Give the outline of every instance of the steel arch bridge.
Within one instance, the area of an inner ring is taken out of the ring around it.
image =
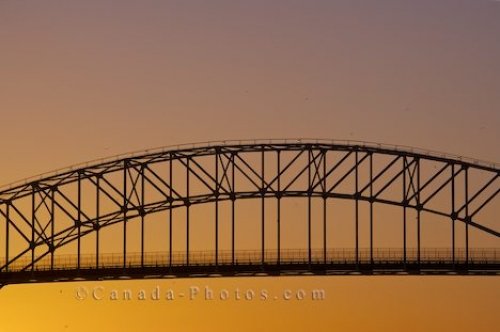
[[[102,160],[31,179],[0,189],[0,284],[70,280],[89,280],[126,277],[273,275],[296,274],[500,274],[499,225],[499,165],[415,148],[350,141],[296,139],[217,142],[170,147]],[[426,225],[439,225],[444,232],[431,232],[430,236],[438,240],[438,247],[428,247],[422,228],[426,218]],[[152,240],[147,236],[148,220],[159,215],[166,232],[154,232]],[[340,248],[332,238],[341,228],[350,230],[350,245]],[[288,208],[287,200],[301,201],[303,212],[292,211],[293,217],[284,218]],[[380,207],[389,207],[387,214],[395,227],[380,227],[383,218],[376,214]],[[235,236],[246,222],[254,225],[253,235]],[[204,206],[203,220],[193,221],[191,211],[198,206]],[[384,238],[399,244],[388,249],[375,239],[385,232]],[[248,213],[239,213],[240,202],[248,200],[254,204]],[[113,235],[103,242],[100,233],[113,228]],[[153,240],[162,248],[158,252],[146,249]],[[114,253],[103,252],[102,246],[115,243]],[[192,237],[192,227],[202,227],[202,236]],[[243,251],[240,244],[248,236],[253,238]],[[174,234],[179,223],[182,228],[182,239]],[[302,224],[302,231],[294,231],[292,225]],[[204,250],[193,250],[202,244]],[[182,217],[173,218],[181,210]],[[471,243],[473,234],[479,239]]]

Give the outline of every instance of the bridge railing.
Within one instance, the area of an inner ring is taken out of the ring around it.
[[[342,264],[367,264],[371,262],[371,254],[368,248],[359,249],[357,259],[356,252],[352,247],[340,249],[328,249],[325,254],[324,249],[312,249],[311,254],[311,264]],[[144,254],[138,253],[127,254],[126,261],[126,266],[131,268],[138,267],[153,267],[188,266],[186,252],[172,252],[172,256],[167,252],[149,252]],[[443,248],[428,248],[420,250],[420,263],[441,264],[464,263],[466,259],[466,253],[464,249],[456,249],[454,257],[451,249]],[[38,271],[51,270],[72,270],[78,267],[78,257],[74,255],[56,255],[51,261],[51,257],[46,257],[35,264],[34,270]],[[469,249],[468,262],[476,264],[500,264],[500,249],[494,248],[477,248]],[[394,248],[373,249],[373,264],[396,264],[405,262],[404,249]],[[309,264],[309,251],[305,249],[285,249],[280,252],[280,264]],[[262,265],[262,252],[255,250],[242,250],[234,252],[234,265]],[[192,251],[189,255],[189,266],[210,266],[216,264],[215,251]],[[123,268],[123,255],[115,253],[99,255],[99,268]],[[80,259],[80,269],[96,269],[96,256],[92,254],[81,254]],[[31,264],[31,260],[27,257],[15,261],[7,267],[10,272],[21,271]],[[217,265],[233,265],[233,255],[231,251],[219,251]],[[264,264],[278,264],[278,252],[274,250],[266,250],[264,254]],[[418,259],[418,253],[416,249],[406,249],[406,263],[416,263]],[[0,266],[4,264],[4,259],[0,258]]]

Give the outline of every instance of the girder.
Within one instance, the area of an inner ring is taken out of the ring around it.
[[[403,227],[401,264],[406,265],[409,251],[415,249],[416,257],[412,264],[421,264],[421,222],[424,212],[448,219],[451,225],[450,264],[473,264],[469,251],[469,227],[489,235],[497,242],[500,237],[498,220],[480,218],[484,208],[498,204],[500,167],[495,164],[412,149],[392,148],[382,145],[321,141],[296,140],[213,144],[147,152],[73,168],[0,190],[0,235],[5,247],[0,256],[0,276],[20,271],[36,271],[49,260],[51,270],[57,270],[56,258],[60,249],[71,243],[76,243],[74,271],[82,270],[82,241],[87,235],[95,234],[94,267],[97,271],[101,267],[100,232],[103,228],[121,224],[122,247],[120,251],[122,267],[127,268],[129,224],[132,220],[140,220],[140,267],[144,265],[147,217],[168,210],[168,237],[163,240],[168,251],[164,265],[171,266],[173,249],[172,212],[181,209],[185,212],[185,266],[190,267],[191,206],[213,205],[213,215],[206,218],[213,223],[214,237],[205,239],[213,242],[214,254],[213,265],[219,266],[221,226],[220,221],[221,206],[226,202],[230,204],[231,264],[236,265],[236,202],[243,200],[260,200],[260,241],[254,245],[260,248],[260,265],[282,264],[282,203],[284,199],[301,198],[307,203],[306,262],[313,265],[312,215],[315,201],[323,207],[316,212],[322,214],[321,244],[322,264],[327,264],[330,250],[327,240],[328,201],[341,199],[354,202],[354,266],[361,267],[360,250],[360,203],[368,204],[369,235],[368,262],[375,265],[373,230],[375,219],[374,204],[401,207]],[[267,202],[275,202],[276,220],[272,221],[276,228],[275,241],[276,256],[271,263],[266,256],[268,242],[266,212]],[[416,248],[407,247],[408,210],[416,211]],[[464,257],[459,261],[455,229],[457,220],[465,226]],[[448,239],[442,239],[447,247]]]

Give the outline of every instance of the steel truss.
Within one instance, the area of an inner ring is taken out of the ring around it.
[[[236,200],[259,199],[261,204],[259,259],[250,264],[278,271],[292,263],[283,260],[281,244],[282,200],[291,197],[303,197],[307,202],[307,249],[300,264],[310,271],[335,269],[328,255],[327,202],[331,199],[345,199],[354,201],[355,247],[349,262],[341,266],[356,270],[376,267],[380,263],[373,254],[377,249],[373,241],[374,204],[383,204],[399,207],[402,212],[397,218],[403,223],[402,258],[397,267],[419,268],[422,263],[421,213],[428,213],[447,218],[450,222],[451,256],[445,268],[469,269],[474,262],[470,255],[469,234],[472,228],[498,239],[500,234],[492,225],[492,220],[482,221],[478,217],[485,207],[492,205],[500,190],[499,167],[456,158],[442,157],[438,155],[359,144],[336,144],[317,141],[270,141],[266,143],[232,143],[175,149],[133,156],[73,169],[0,191],[0,237],[5,238],[4,258],[0,260],[0,282],[16,282],[16,275],[35,275],[38,270],[53,271],[60,269],[55,258],[58,249],[76,241],[75,265],[68,269],[80,275],[89,265],[82,266],[82,237],[95,233],[95,263],[91,268],[94,274],[101,268],[106,269],[99,261],[101,256],[99,234],[102,228],[114,225],[122,229],[123,245],[121,256],[122,272],[133,267],[127,260],[127,226],[130,220],[139,218],[141,226],[141,244],[140,261],[134,268],[147,268],[144,231],[146,216],[167,210],[170,218],[164,268],[188,271],[200,263],[190,261],[190,206],[213,203],[215,232],[212,262],[207,265],[226,271],[238,272],[235,245]],[[186,245],[183,264],[174,264],[175,253],[172,249],[172,210],[185,209]],[[219,245],[219,206],[226,201],[231,203],[231,250],[221,263]],[[275,199],[277,212],[276,229],[277,250],[271,260],[267,254],[265,202]],[[313,247],[311,237],[312,199],[322,201],[323,231],[321,254]],[[362,201],[369,205],[369,248],[362,256],[359,242],[359,206]],[[416,212],[416,249],[407,248],[408,210]],[[465,225],[465,238],[457,240],[455,232],[458,223]],[[500,256],[480,268],[492,268],[498,274]],[[482,185],[471,186],[471,176],[480,176]],[[101,208],[104,200],[115,208],[103,212]],[[11,244],[13,236],[23,243],[22,249]],[[58,218],[61,214],[72,223],[58,224]],[[198,183],[197,193],[193,192],[193,180]],[[464,248],[463,255],[456,255],[460,248]],[[444,195],[449,204],[441,204]],[[160,166],[169,172],[159,173]],[[416,251],[409,258],[408,250]],[[87,194],[90,186],[94,194]],[[87,186],[85,195],[82,186]]]

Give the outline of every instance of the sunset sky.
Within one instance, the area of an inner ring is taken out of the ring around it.
[[[298,137],[350,139],[407,145],[499,162],[500,120],[500,1],[488,0],[318,0],[106,1],[24,1],[0,0],[0,185],[84,161],[166,145],[215,140]],[[159,330],[190,331],[209,330],[240,331],[278,330],[287,331],[424,331],[491,331],[499,325],[500,281],[498,277],[293,277],[283,278],[135,281],[8,286],[0,291],[0,331],[80,331],[95,329],[114,331]],[[164,289],[172,287],[180,291],[195,285],[216,288],[268,290],[325,288],[327,295],[326,301],[202,302],[145,302],[77,301],[74,294],[77,287],[103,286],[107,289],[151,289],[159,284]]]

